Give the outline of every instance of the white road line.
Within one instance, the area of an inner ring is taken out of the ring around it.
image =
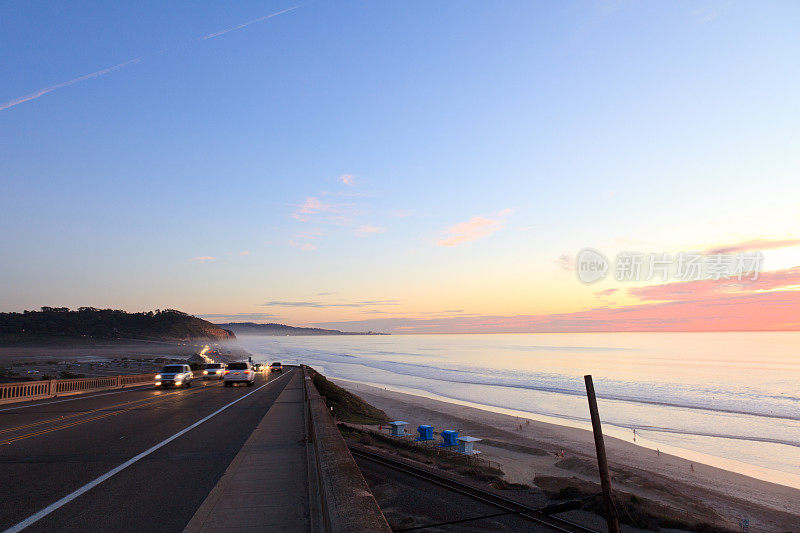
[[[247,397],[257,392],[268,385],[276,382],[285,376],[270,381],[233,401],[191,425],[132,458],[76,490],[70,494],[32,515],[26,519],[7,529],[2,533],[15,533],[23,530],[54,511],[82,495],[113,476],[193,429]],[[286,376],[292,374],[287,372]]]

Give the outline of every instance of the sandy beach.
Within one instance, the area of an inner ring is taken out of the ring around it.
[[[649,449],[607,435],[605,440],[615,489],[653,500],[697,518],[708,517],[708,522],[738,530],[740,518],[749,518],[751,531],[800,531],[800,490],[768,482]],[[523,418],[347,381],[333,379],[336,383],[360,396],[369,403],[385,411],[391,418],[406,420],[412,427],[424,423],[434,425],[436,429],[459,429],[462,435],[470,435],[486,439],[477,446],[487,459],[500,463],[508,481],[534,486],[537,475],[570,478],[596,483],[598,479],[593,438],[590,431]]]

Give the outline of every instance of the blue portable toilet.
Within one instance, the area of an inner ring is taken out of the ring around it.
[[[417,429],[419,436],[416,440],[419,441],[429,441],[434,440],[433,433],[433,426],[429,425],[420,425]]]
[[[443,441],[441,444],[442,447],[453,447],[458,445],[457,440],[458,435],[458,431],[452,430],[443,430],[441,434]]]

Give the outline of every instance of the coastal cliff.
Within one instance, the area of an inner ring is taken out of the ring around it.
[[[196,340],[223,341],[236,339],[234,333],[197,317],[172,309],[133,313],[117,310],[82,307],[75,311],[65,308],[42,307],[40,311],[25,311],[21,313],[0,313],[0,341],[9,342],[39,341],[50,339],[113,339],[163,341],[183,341]]]

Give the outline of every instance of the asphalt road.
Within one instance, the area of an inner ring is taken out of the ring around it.
[[[17,410],[13,404],[0,407],[0,532],[16,525],[106,474],[219,410],[224,410],[106,479],[29,526],[25,531],[181,531],[193,515],[287,383],[295,369],[281,374],[259,375],[254,386],[223,387],[222,382],[195,380],[190,389],[156,390],[149,387],[116,393],[68,397],[68,401],[43,400]]]

